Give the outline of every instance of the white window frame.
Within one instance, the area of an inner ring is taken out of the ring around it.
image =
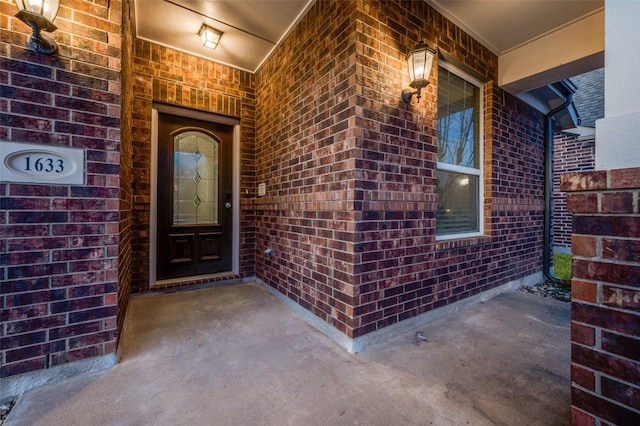
[[[438,170],[462,173],[478,176],[478,231],[464,233],[460,233],[436,235],[436,241],[470,238],[484,235],[484,202],[485,198],[484,183],[484,102],[484,84],[472,76],[449,63],[440,60],[438,65],[458,77],[479,88],[479,138],[478,156],[479,154],[479,169],[449,164],[450,163],[437,162],[437,167],[436,174]]]

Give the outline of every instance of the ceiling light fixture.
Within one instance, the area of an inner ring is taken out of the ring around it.
[[[411,80],[410,87],[417,89],[415,92],[408,89],[402,90],[402,98],[405,103],[410,103],[413,95],[417,95],[418,102],[421,96],[421,90],[429,84],[428,80],[431,72],[434,57],[436,53],[433,49],[429,48],[422,39],[410,53],[407,59],[408,67]]]
[[[212,49],[212,50],[216,48],[223,33],[213,28],[203,24],[201,28],[198,33],[202,41],[203,46]]]
[[[54,40],[50,37],[41,33],[41,31],[54,32],[57,28],[53,22],[58,12],[60,0],[15,0],[17,6],[19,11],[15,16],[32,28],[32,34],[29,39],[29,49],[44,54],[51,54],[55,52],[58,46]]]

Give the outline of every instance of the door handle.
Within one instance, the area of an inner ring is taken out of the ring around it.
[[[226,202],[225,204],[225,208],[228,209],[229,209],[233,206],[232,205],[230,202]]]

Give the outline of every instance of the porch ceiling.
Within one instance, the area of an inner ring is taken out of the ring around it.
[[[135,0],[136,28],[138,37],[251,72],[255,72],[316,0]],[[563,31],[561,39],[571,38],[568,50],[578,49],[581,44],[593,44],[592,39],[582,41],[582,27],[571,33],[565,29],[603,11],[604,0],[564,0],[554,1],[520,0],[424,0],[501,57],[501,69],[501,84],[513,93],[525,91],[596,68],[600,57],[568,71],[571,75],[549,74],[549,69],[555,68],[553,63],[545,64],[538,60],[534,66],[521,70],[523,60],[558,43],[552,38],[546,43],[538,43],[550,35]],[[213,51],[202,46],[197,33],[204,22],[224,33],[217,48]],[[578,54],[587,57],[602,50],[598,45]],[[531,67],[536,77],[523,83],[529,76],[526,71]],[[570,62],[560,58],[562,65]],[[595,30],[596,45],[599,30]]]
[[[597,11],[604,7],[604,0],[567,0],[551,1],[529,0],[427,0],[434,8],[458,25],[488,48],[498,55],[501,55],[530,42],[544,35],[548,34]]]
[[[254,73],[316,0],[135,0],[136,33],[138,37],[147,40],[217,62]],[[204,47],[197,33],[204,23],[224,33],[215,51]]]

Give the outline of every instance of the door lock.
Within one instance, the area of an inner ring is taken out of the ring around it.
[[[226,209],[230,209],[232,206],[231,202],[232,195],[230,191],[227,191],[226,194],[226,200],[225,207]]]

